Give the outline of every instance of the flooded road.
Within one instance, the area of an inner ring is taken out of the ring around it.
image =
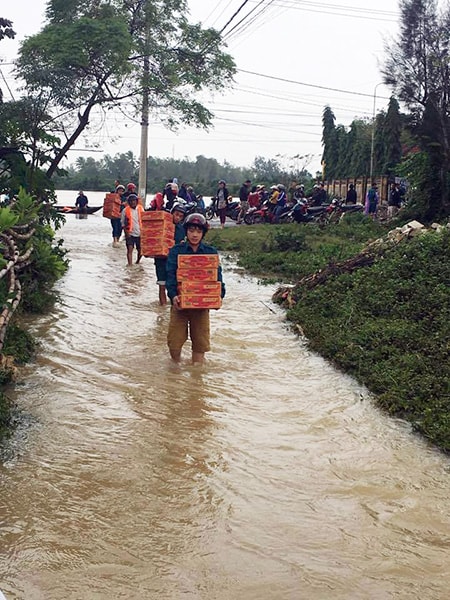
[[[188,365],[189,351],[179,367],[170,362],[165,341],[170,309],[158,306],[153,259],[127,269],[125,248],[112,248],[110,223],[99,214],[80,220],[70,215],[62,233],[71,252],[71,268],[59,285],[61,301],[51,314],[32,322],[32,331],[43,340],[36,363],[26,367],[14,395],[28,419],[11,443],[6,462],[0,466],[0,588],[8,600],[161,600],[200,599],[205,600],[444,599],[450,596],[450,557],[449,461],[412,434],[405,424],[385,417],[374,408],[365,390],[309,351],[285,326],[283,313],[269,301],[273,290],[238,272],[230,261],[223,260],[227,294],[223,308],[211,315],[212,349],[203,368]]]

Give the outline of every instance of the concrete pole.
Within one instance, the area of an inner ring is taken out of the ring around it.
[[[138,191],[138,195],[142,199],[145,209],[146,201],[147,175],[148,138],[149,112],[149,101],[148,82],[149,64],[148,55],[144,59],[143,82],[142,110],[141,129],[140,156]]]

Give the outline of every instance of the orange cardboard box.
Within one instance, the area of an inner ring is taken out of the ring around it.
[[[214,295],[208,296],[189,293],[185,293],[183,292],[180,296],[180,309],[219,309],[221,306],[221,299],[220,295]]]
[[[221,292],[222,288],[221,282],[214,282],[210,281],[206,282],[202,281],[184,281],[179,284],[179,289],[182,294],[188,293],[189,294],[204,295],[208,296],[215,295],[221,296]]]
[[[169,224],[173,225],[173,219],[172,214],[168,212],[163,210],[159,210],[157,211],[145,211],[142,216],[142,221],[162,221]]]
[[[196,268],[219,268],[219,256],[216,254],[188,254],[184,255],[180,254],[178,257],[178,267],[185,268],[195,269]]]
[[[175,232],[171,229],[147,229],[142,222],[141,238],[152,238],[156,240],[173,240],[175,237]]]
[[[142,216],[142,227],[147,231],[171,231],[175,234],[175,225],[166,221],[162,220],[155,221],[151,221],[144,219],[145,212]]]
[[[144,257],[159,257],[163,258],[168,256],[170,248],[174,245],[174,240],[172,239],[171,243],[163,242],[159,240],[148,243],[149,240],[141,239],[141,252]]]
[[[105,196],[103,206],[103,216],[107,218],[120,218],[121,214],[121,202],[119,194],[113,193],[107,193]]]
[[[169,244],[174,245],[174,234],[171,232],[166,232],[162,234],[156,234],[153,232],[149,232],[145,231],[141,231],[141,241],[144,240],[151,244],[154,243],[165,243]]]
[[[216,282],[218,277],[218,268],[200,268],[194,269],[183,267],[177,269],[177,282],[194,281],[205,281]]]

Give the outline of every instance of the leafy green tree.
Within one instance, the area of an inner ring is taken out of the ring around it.
[[[47,175],[52,178],[64,156],[91,122],[100,122],[107,117],[106,109],[111,106],[120,106],[131,115],[141,112],[142,93],[148,93],[152,115],[172,129],[184,124],[209,127],[213,114],[198,101],[199,93],[206,89],[221,88],[231,82],[235,71],[233,59],[222,51],[223,43],[218,32],[213,29],[204,29],[198,24],[190,24],[186,18],[187,0],[48,0],[46,14],[47,22],[41,32],[26,39],[21,46],[16,72],[25,82],[28,97],[41,107],[30,127],[40,127],[59,138],[61,143],[46,144]]]
[[[423,196],[417,210],[428,220],[450,213],[450,189],[448,180],[450,168],[450,82],[449,73],[450,51],[450,5],[439,10],[436,0],[401,0],[400,5],[400,35],[387,46],[387,56],[383,70],[384,82],[392,87],[396,96],[410,111],[420,149],[428,155],[428,160],[424,164],[429,164],[430,174],[424,179],[435,182],[425,198]]]

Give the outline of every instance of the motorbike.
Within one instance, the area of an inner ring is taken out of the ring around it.
[[[226,213],[226,217],[230,218],[235,221],[236,221],[240,211],[240,201],[231,201],[227,206]],[[217,202],[213,198],[210,204],[206,209],[205,214],[206,219],[209,220],[219,216],[217,206]]]
[[[337,223],[347,214],[364,211],[364,206],[361,204],[345,204],[343,198],[334,198],[331,202],[327,210],[328,214],[328,220],[333,223]]]
[[[183,207],[185,215],[186,216],[192,213],[195,213],[200,212],[198,208],[197,203],[192,201],[187,201],[181,198],[177,198],[176,205],[179,205]]]
[[[326,224],[328,220],[328,205],[309,206],[307,199],[303,199],[298,201],[292,208],[290,212],[285,216],[286,222],[309,223],[316,223],[320,225]]]
[[[262,223],[276,223],[275,219],[273,207],[268,202],[264,202],[260,207],[252,207],[249,209],[244,217],[244,222],[249,225],[252,225]],[[285,219],[285,215],[286,215],[291,211],[290,207],[286,206],[278,217],[278,223],[285,223],[290,221]]]

